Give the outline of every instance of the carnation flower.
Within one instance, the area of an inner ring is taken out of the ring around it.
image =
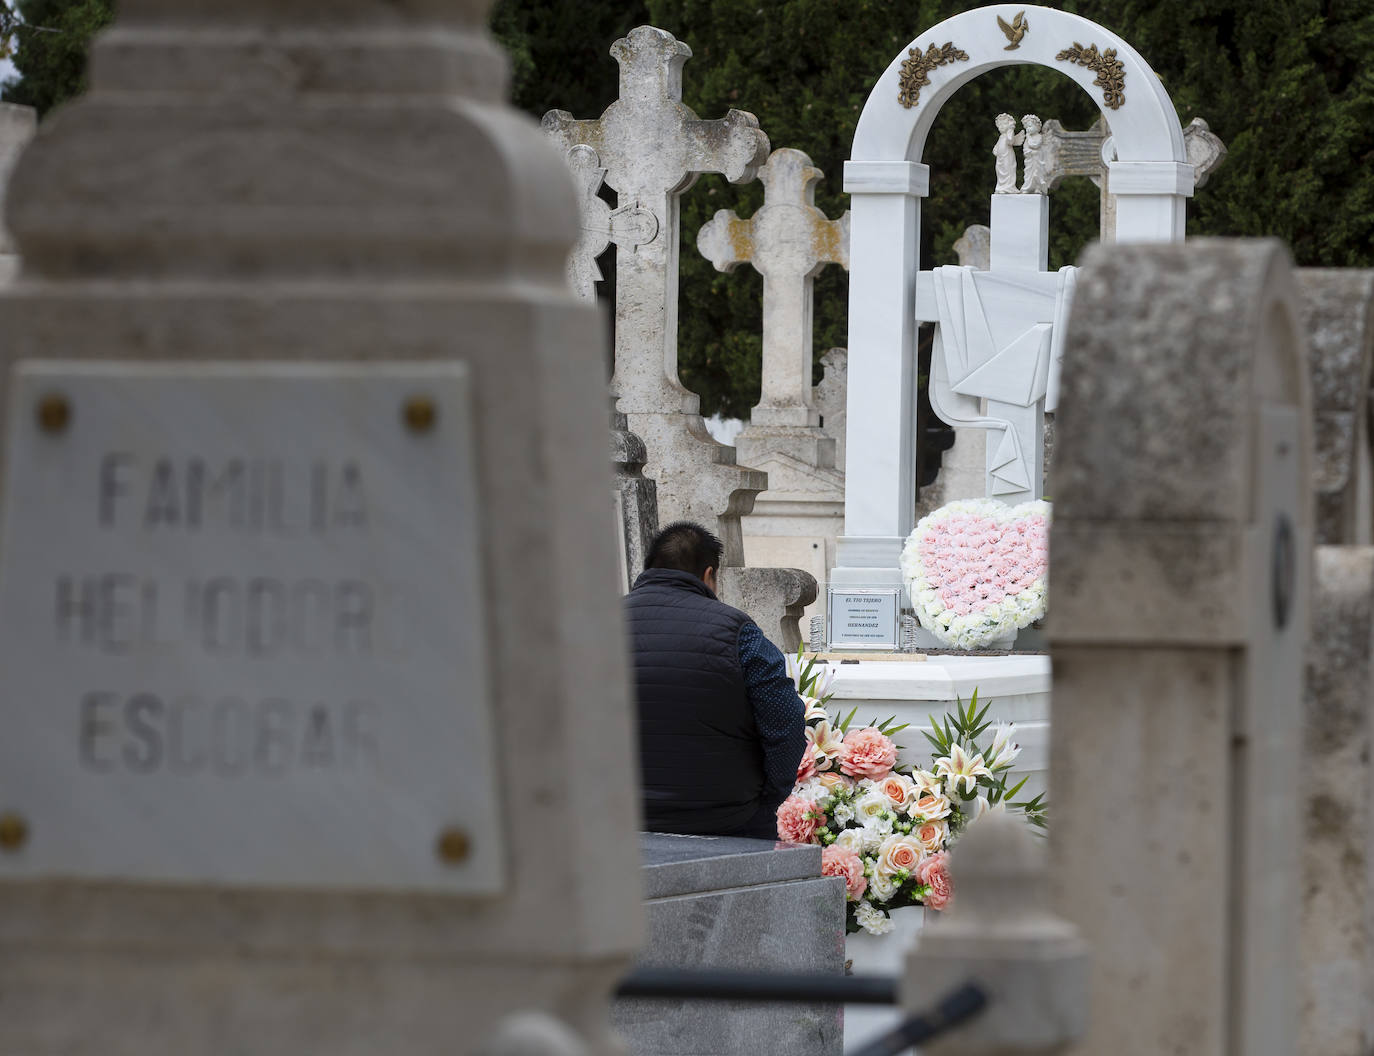
[[[855,920],[865,931],[875,936],[885,934],[893,930],[894,925],[888,915],[879,910],[867,901],[860,901],[855,908]]]
[[[822,854],[822,876],[841,876],[845,879],[846,897],[849,901],[859,901],[869,885],[864,873],[864,865],[859,855],[852,849],[837,843],[824,848]]]
[[[918,865],[915,872],[915,878],[921,885],[930,889],[923,900],[924,905],[938,911],[946,909],[952,901],[953,891],[948,869],[948,855],[945,851],[925,857]]]
[[[817,804],[797,794],[793,794],[783,801],[777,812],[777,828],[779,839],[787,842],[800,843],[815,843],[815,830],[826,822],[826,815]]]
[[[896,747],[890,739],[871,726],[852,731],[845,735],[839,759],[842,772],[855,777],[880,779],[888,775],[896,761]]]
[[[804,748],[802,756],[797,768],[796,781],[800,783],[811,779],[816,773],[816,748],[813,742],[808,741]]]

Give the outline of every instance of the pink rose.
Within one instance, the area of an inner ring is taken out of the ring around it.
[[[808,780],[816,774],[816,747],[814,741],[808,741],[797,769],[796,782],[800,783]]]
[[[845,881],[847,901],[858,901],[866,891],[868,882],[864,875],[863,862],[857,853],[839,844],[834,844],[823,849],[822,856],[822,876],[842,876]]]
[[[923,858],[917,866],[914,875],[916,882],[931,889],[923,900],[924,905],[938,911],[948,908],[954,895],[948,869],[948,852],[940,852]]]
[[[779,839],[794,843],[813,843],[816,829],[827,821],[826,816],[815,803],[795,794],[788,797],[779,807],[777,813],[777,828]]]
[[[887,776],[896,762],[896,747],[890,739],[871,726],[851,731],[845,736],[841,751],[840,768],[844,774],[857,778],[868,778],[879,780]]]

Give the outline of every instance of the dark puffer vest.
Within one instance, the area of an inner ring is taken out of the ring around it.
[[[718,600],[700,579],[686,572],[651,568],[640,575],[626,600],[635,676],[645,829],[694,834],[727,834],[747,824],[759,809],[765,781],[761,746],[738,655],[739,632],[750,617]]]

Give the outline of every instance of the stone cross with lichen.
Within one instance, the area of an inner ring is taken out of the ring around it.
[[[828,263],[848,268],[849,212],[832,222],[814,203],[816,185],[824,176],[800,150],[785,148],[774,151],[758,176],[765,186],[764,203],[751,219],[743,220],[731,211],[721,210],[698,232],[698,248],[721,272],[747,262],[763,275],[762,387],[759,403],[751,411],[751,425],[815,427],[820,422],[812,395],[812,287],[815,275]]]
[[[594,258],[613,242],[616,248],[615,362],[611,390],[630,430],[643,439],[649,455],[643,473],[655,481],[663,520],[691,519],[715,528],[725,545],[724,565],[743,565],[743,541],[739,518],[751,511],[755,495],[767,486],[766,474],[735,464],[735,449],[714,442],[699,415],[699,397],[680,383],[677,366],[678,263],[680,248],[679,198],[701,173],[719,173],[735,184],[751,180],[768,156],[769,144],[754,115],[732,109],[719,120],[701,120],[681,102],[683,69],[691,48],[658,28],[641,25],[614,43],[610,52],[620,66],[619,96],[597,120],[577,120],[565,111],[551,110],[543,119],[544,132],[566,152],[580,191],[583,235],[568,264],[571,281],[582,297],[590,297],[599,276]],[[598,194],[603,182],[617,193],[616,209],[610,209]]]
[[[691,49],[665,31],[642,25],[615,42],[610,52],[620,66],[619,98],[598,119],[577,120],[565,111],[552,110],[543,117],[543,130],[570,153],[582,146],[595,153],[572,159],[582,168],[581,190],[585,215],[599,187],[596,170],[618,195],[618,208],[587,231],[578,249],[585,261],[612,240],[618,245],[615,376],[611,385],[620,411],[631,414],[675,404],[687,413],[696,413],[700,401],[678,381],[676,336],[677,256],[679,249],[679,197],[702,172],[720,173],[735,183],[750,181],[768,155],[768,140],[753,115],[732,109],[722,120],[701,120],[681,102],[682,70]],[[649,346],[662,351],[652,358],[642,354]]]

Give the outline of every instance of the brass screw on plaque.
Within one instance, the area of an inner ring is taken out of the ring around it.
[[[403,408],[403,418],[405,423],[410,430],[417,433],[428,432],[433,426],[437,417],[437,410],[432,400],[425,396],[413,396],[406,401]]]
[[[23,847],[27,841],[29,832],[27,822],[20,816],[10,811],[0,815],[0,849],[7,851],[16,851]]]
[[[440,832],[437,843],[437,852],[440,860],[447,864],[459,864],[467,859],[471,850],[470,840],[464,831],[455,827],[449,827]]]
[[[56,433],[63,431],[67,426],[71,417],[71,410],[69,402],[66,397],[60,394],[53,393],[44,396],[38,403],[36,414],[39,425],[45,432]]]

